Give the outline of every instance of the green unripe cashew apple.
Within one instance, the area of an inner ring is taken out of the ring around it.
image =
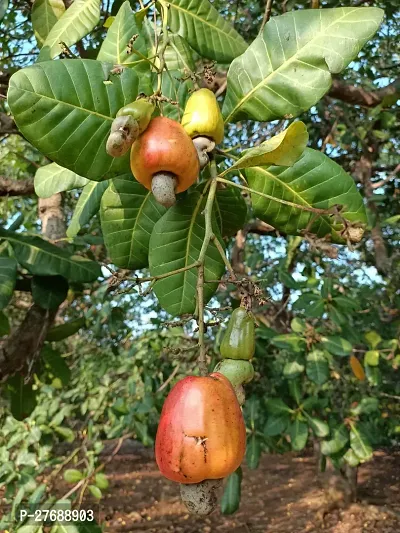
[[[138,137],[147,127],[150,121],[155,108],[153,104],[144,99],[140,99],[125,106],[118,111],[117,115],[112,124],[110,136],[107,141],[106,148],[107,153],[113,157],[121,157],[130,149],[133,143]]]
[[[199,162],[196,150],[191,139],[179,123],[166,117],[157,117],[151,120],[147,128],[132,145],[130,162],[132,172],[137,181],[153,192],[156,201],[166,207],[170,207],[176,203],[175,193],[183,192],[196,182],[199,174]]]
[[[254,321],[250,313],[243,307],[238,307],[233,312],[229,321],[228,326],[222,341],[220,348],[221,357],[223,358],[249,360],[254,356],[255,348],[255,328]]]
[[[254,377],[254,370],[253,366],[249,361],[230,359],[224,359],[217,364],[214,371],[224,375],[231,383],[234,389],[239,405],[243,405],[245,401],[245,394],[243,386],[251,381]]]
[[[209,163],[209,154],[215,147],[215,145],[222,142],[224,135],[224,123],[221,111],[214,93],[207,88],[203,88],[194,92],[187,101],[184,114],[181,123],[185,130],[193,140],[195,146],[198,154],[201,170]]]

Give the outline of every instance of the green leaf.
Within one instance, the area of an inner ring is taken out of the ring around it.
[[[313,417],[310,416],[305,413],[307,417],[309,425],[316,437],[318,437],[323,438],[328,436],[330,432],[330,430],[329,425],[325,422],[317,418]]]
[[[85,186],[88,182],[87,179],[67,169],[62,167],[56,163],[52,163],[39,168],[36,172],[34,180],[35,193],[41,198],[47,198],[57,193]]]
[[[132,12],[129,1],[125,1],[121,6],[109,29],[98,54],[97,59],[101,61],[105,61],[117,65],[123,65],[133,69],[138,73],[142,73],[146,71],[150,71],[150,62],[147,60],[148,52],[147,40],[144,31],[141,31],[136,15]],[[135,35],[138,37],[131,43],[130,42]]]
[[[346,445],[349,441],[349,436],[348,431],[344,425],[341,425],[340,427],[334,430],[333,437],[331,440],[321,441],[321,452],[323,455],[330,456],[340,452]]]
[[[240,503],[241,497],[241,493],[242,471],[240,467],[228,477],[226,482],[223,495],[221,501],[221,511],[223,515],[230,515],[234,513],[238,510]]]
[[[9,392],[10,402],[10,410],[15,419],[22,420],[28,417],[32,412],[36,406],[36,392],[32,388],[32,382],[26,383],[25,384],[23,375],[17,374],[8,379],[6,383]]]
[[[352,344],[345,339],[337,336],[328,336],[322,338],[321,342],[325,349],[332,354],[338,356],[347,356],[351,354],[352,350]]]
[[[65,60],[43,62],[17,71],[10,79],[8,94],[8,102],[16,123],[22,134],[47,157],[81,176],[97,181],[130,171],[129,153],[120,158],[113,158],[106,153],[106,143],[112,122],[118,110],[125,105],[135,100],[138,94],[139,79],[137,74],[130,68],[117,75],[109,74],[114,65],[93,60],[69,59]]]
[[[90,32],[98,24],[100,17],[100,0],[75,0],[72,4],[52,27],[44,42],[37,61],[44,61],[52,59],[60,54],[62,51],[61,41],[69,47],[76,43]]]
[[[180,122],[183,116],[185,105],[194,87],[193,81],[190,79],[185,80],[183,72],[177,71],[169,71],[162,77],[162,95],[174,102],[174,104],[167,102],[162,104],[163,115]],[[154,89],[156,88],[157,78],[155,75],[154,80]]]
[[[378,350],[370,350],[365,353],[364,360],[365,364],[370,366],[375,367],[379,365],[380,354]]]
[[[70,443],[74,442],[75,438],[75,434],[74,431],[69,428],[57,426],[55,428],[54,426],[54,431],[60,435],[66,442]]]
[[[246,50],[247,45],[243,38],[238,34],[230,23],[225,20],[212,5],[208,0],[197,0],[194,2],[191,0],[173,0],[168,2],[169,8],[169,24],[173,32],[180,35],[203,57],[215,60],[219,62],[229,62]]]
[[[269,398],[266,402],[266,409],[268,413],[271,413],[275,415],[284,416],[293,412],[292,409],[285,404],[280,398]]]
[[[382,337],[375,331],[371,330],[371,331],[366,332],[364,336],[368,344],[371,348],[373,351],[377,347],[382,340]]]
[[[35,275],[44,276],[54,276],[59,275],[76,282],[88,282],[93,281],[101,275],[101,269],[99,264],[79,256],[72,256],[69,252],[54,245],[38,237],[23,236],[23,235],[8,231],[0,228],[0,237],[7,239],[12,246],[19,263],[31,273]]]
[[[247,218],[247,205],[243,197],[238,188],[232,187],[228,187],[226,188],[217,190],[215,206],[216,206],[217,214],[221,227],[221,233],[223,237],[230,237],[235,235],[239,230],[243,228]]]
[[[284,367],[283,372],[283,376],[288,379],[294,379],[300,375],[304,370],[305,366],[296,361],[291,361],[293,362],[287,362]]]
[[[318,350],[314,350],[313,352],[309,353],[307,357],[306,370],[307,375],[309,379],[318,385],[323,385],[329,378],[329,366],[323,352]]]
[[[267,421],[264,427],[264,435],[268,437],[272,437],[280,435],[286,431],[289,421],[288,415],[275,415],[273,414],[268,416]]]
[[[17,269],[17,263],[15,259],[11,257],[0,257],[0,310],[5,308],[8,304],[12,297],[16,281]]]
[[[83,327],[85,327],[86,323],[85,319],[86,318],[82,317],[77,319],[66,322],[60,326],[56,326],[50,329],[46,337],[46,341],[51,342],[57,342],[62,340],[76,333]]]
[[[261,443],[260,438],[253,434],[247,439],[246,450],[246,463],[249,469],[258,469],[261,453]]]
[[[299,285],[290,273],[286,270],[283,269],[285,268],[280,268],[278,272],[279,281],[286,287],[293,289],[298,289]]]
[[[59,352],[52,349],[47,345],[45,345],[41,352],[41,356],[45,362],[52,374],[62,382],[62,385],[66,386],[70,382],[71,373],[70,369],[64,359]]]
[[[0,337],[7,335],[10,333],[10,326],[8,318],[4,313],[3,311],[0,311]]]
[[[51,30],[56,23],[65,12],[65,6],[62,0],[35,0],[32,7],[31,16],[32,24],[39,49],[42,46]]]
[[[61,276],[33,276],[31,283],[32,295],[34,302],[44,309],[57,309],[65,299],[67,296],[69,286],[67,280]]]
[[[29,498],[28,502],[30,506],[34,507],[38,508],[37,507],[46,491],[47,487],[47,484],[43,483],[36,488]]]
[[[205,220],[203,212],[205,208],[206,197],[195,191],[169,209],[155,224],[150,240],[150,246],[149,260],[151,277],[166,274],[177,269],[184,268],[198,261],[200,252],[205,235]],[[193,268],[157,281],[154,285],[154,291],[162,307],[173,316],[194,312],[196,305],[197,268]],[[206,253],[204,275],[205,280],[219,280],[225,269],[224,263],[213,241],[209,246]],[[205,283],[204,290],[204,303],[208,302],[217,289],[217,284]],[[216,218],[213,213],[213,231],[224,247],[216,222]]]
[[[148,266],[149,242],[155,224],[167,210],[156,201],[152,193],[135,180],[130,173],[113,179],[103,196],[101,204],[101,227],[109,258],[117,266],[121,268],[140,269]]]
[[[305,309],[305,315],[310,318],[320,318],[323,314],[325,310],[325,301],[322,299],[318,299],[309,304],[306,304]]]
[[[294,399],[297,405],[300,405],[301,403],[303,393],[300,379],[289,379],[287,384],[290,396]]]
[[[303,333],[306,329],[306,325],[305,321],[297,317],[295,317],[291,322],[290,326],[291,326],[292,331],[296,333]]]
[[[364,397],[356,406],[351,408],[351,415],[358,416],[364,414],[371,414],[379,411],[379,399],[372,397]]]
[[[63,475],[64,479],[67,483],[74,484],[78,483],[80,481],[84,478],[84,474],[80,471],[75,469],[69,469],[65,470]]]
[[[71,238],[75,237],[81,230],[83,226],[87,224],[91,219],[99,210],[102,197],[109,184],[108,180],[97,183],[95,182],[90,182],[84,187],[76,205],[74,212],[67,231],[67,236]]]
[[[289,426],[288,433],[290,437],[292,450],[297,451],[301,451],[306,445],[308,438],[308,424],[297,419]]]
[[[245,170],[247,181],[252,189],[262,194],[266,194],[269,198],[265,198],[255,193],[251,194],[254,212],[257,217],[285,233],[296,235],[306,228],[319,237],[329,237],[334,242],[341,243],[345,241],[341,233],[345,227],[331,215],[322,215],[316,218],[314,213],[302,210],[301,206],[309,208],[327,209],[337,205],[345,206],[341,212],[341,216],[348,221],[359,224],[366,224],[366,214],[362,198],[352,178],[338,165],[321,152],[310,149],[305,149],[304,153],[294,165],[288,168],[275,166],[263,167],[257,167]],[[283,204],[278,200],[283,200],[294,204],[300,208]]]
[[[97,486],[93,485],[89,485],[88,488],[91,493],[94,497],[95,498],[99,500],[102,498],[102,493],[100,489]]]
[[[345,454],[344,453],[343,458],[349,466],[356,468],[360,463],[360,459],[358,457],[350,447]]]
[[[104,490],[108,488],[109,484],[108,478],[107,477],[104,473],[100,472],[95,475],[95,483],[98,488]]]
[[[241,169],[260,166],[271,165],[270,164],[290,167],[298,160],[306,148],[308,140],[308,134],[306,126],[303,122],[298,121],[293,123],[284,131],[253,148],[244,151],[244,155],[229,168],[229,171],[236,169]]]
[[[332,75],[343,71],[357,55],[362,47],[376,33],[383,16],[383,10],[375,8],[340,8],[317,10],[295,10],[281,16],[273,17],[265,26],[263,31],[248,48],[245,53],[233,61],[229,69],[227,93],[224,103],[223,112],[227,122],[250,118],[261,121],[268,121],[280,118],[289,118],[297,116],[319,101],[331,87]]]
[[[187,75],[196,70],[196,65],[193,59],[193,52],[186,40],[179,35],[175,34],[169,34],[169,43],[165,52],[165,59],[167,67],[170,71],[179,71]]]
[[[305,339],[296,334],[283,334],[275,336],[271,339],[271,343],[275,346],[279,348],[290,349],[296,352],[302,352],[305,347]]]
[[[373,452],[372,447],[366,435],[358,426],[353,424],[350,431],[350,442],[351,448],[362,463],[363,462],[370,460]]]

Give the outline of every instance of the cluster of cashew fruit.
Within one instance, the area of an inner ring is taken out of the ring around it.
[[[223,140],[224,128],[222,115],[214,93],[207,89],[201,89],[194,92],[188,100],[181,123],[162,116],[152,118],[156,106],[144,97],[122,108],[113,122],[106,147],[107,153],[114,157],[121,157],[131,148],[130,164],[134,177],[149,190],[151,190],[156,200],[166,208],[175,204],[176,199],[175,195],[186,190],[197,181],[200,172],[209,162],[209,153]]]
[[[241,408],[244,401],[243,384],[247,383],[254,377],[254,370],[249,360],[253,357],[255,346],[254,320],[245,308],[240,307],[233,312],[221,346],[221,360],[212,373],[205,377],[189,376],[178,382],[173,388],[164,403],[157,432],[155,448],[156,460],[161,473],[168,479],[180,483],[181,497],[190,512],[202,515],[210,514],[215,508],[217,503],[217,492],[223,480],[239,467],[244,457],[246,444],[246,430]]]

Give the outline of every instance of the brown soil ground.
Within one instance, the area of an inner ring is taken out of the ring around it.
[[[372,462],[361,466],[359,473],[359,489],[360,501],[344,509],[336,509],[327,514],[323,524],[317,514],[324,506],[324,491],[318,487],[314,459],[309,456],[298,456],[291,454],[280,456],[264,456],[257,471],[250,471],[244,467],[241,507],[234,516],[224,516],[218,511],[206,518],[200,518],[189,515],[179,499],[179,489],[177,485],[161,477],[153,460],[145,459],[132,455],[117,456],[106,466],[111,485],[97,510],[106,524],[105,531],[112,533],[137,531],[149,533],[211,533],[218,532],[241,533],[305,533],[314,532],[337,533],[400,533],[400,452],[377,451]],[[378,505],[370,505],[373,498]]]

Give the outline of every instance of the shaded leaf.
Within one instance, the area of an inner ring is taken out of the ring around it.
[[[0,311],[0,337],[7,335],[10,333],[10,326],[8,318],[3,311]]]
[[[322,344],[327,351],[334,355],[341,356],[347,356],[351,354],[352,350],[352,346],[350,342],[343,338],[336,336],[328,336],[322,338],[321,341]]]
[[[101,275],[101,270],[99,264],[79,256],[72,256],[69,252],[54,245],[38,237],[23,236],[23,235],[8,231],[0,228],[0,237],[7,239],[11,245],[20,264],[33,274],[41,276],[52,276],[59,275],[76,282],[88,282],[93,281]]]
[[[221,512],[225,515],[229,515],[234,513],[239,509],[241,497],[241,493],[242,471],[240,467],[228,477],[226,482],[223,495],[221,501]]]
[[[350,442],[351,448],[362,463],[372,458],[372,447],[366,435],[358,426],[353,424],[350,431]]]
[[[159,276],[181,268],[189,266],[198,260],[205,233],[205,220],[203,212],[205,207],[206,197],[195,191],[169,209],[155,224],[150,240],[149,264],[151,276]],[[157,281],[154,285],[154,291],[162,307],[173,316],[194,312],[196,305],[197,268],[193,268]],[[206,253],[204,275],[206,280],[219,280],[225,269],[224,263],[214,243],[210,243]],[[208,302],[217,289],[217,284],[205,283],[204,290],[204,302]],[[213,230],[218,239],[221,239],[214,214],[213,219]]]
[[[86,184],[75,206],[74,212],[67,231],[67,237],[74,238],[99,210],[102,197],[109,184],[108,180],[97,183],[98,182],[90,182]]]
[[[301,451],[306,445],[308,438],[308,424],[297,419],[289,426],[288,432],[291,442],[291,446],[294,451]]]
[[[10,403],[10,409],[13,416],[18,420],[22,420],[28,417],[33,411],[36,406],[36,391],[33,390],[32,386],[32,382],[25,383],[24,378],[21,374],[17,374],[7,379],[6,385],[9,393]],[[20,459],[20,464],[28,464]]]
[[[247,439],[246,450],[246,463],[249,469],[257,469],[259,464],[261,453],[261,443],[260,438],[253,434]]]
[[[82,317],[77,319],[68,321],[61,325],[49,329],[47,336],[45,341],[54,342],[60,341],[76,333],[83,327],[85,327],[86,323],[85,319],[86,318]]]
[[[33,276],[31,283],[32,295],[34,302],[44,309],[57,309],[65,299],[67,296],[69,286],[67,280],[61,276]]]
[[[293,166],[288,168],[275,166],[250,168],[245,170],[247,180],[251,188],[256,191],[267,195],[272,198],[266,198],[255,193],[251,194],[253,207],[255,215],[272,226],[288,234],[298,235],[306,228],[319,237],[329,236],[333,242],[344,243],[341,233],[345,227],[332,215],[323,215],[316,217],[314,213],[302,210],[301,206],[309,208],[327,209],[337,205],[344,206],[340,214],[346,220],[362,224],[366,224],[366,214],[362,198],[352,177],[345,172],[342,168],[322,153],[311,149],[305,149],[302,156]],[[283,200],[295,204],[295,206],[282,204],[279,200]]]
[[[288,415],[275,415],[273,414],[268,416],[267,421],[264,427],[264,435],[270,437],[281,435],[287,428],[289,421]]]
[[[35,172],[34,185],[36,194],[41,198],[47,198],[57,193],[85,186],[88,182],[88,180],[61,166],[56,163],[52,163],[41,167]]]
[[[262,32],[241,56],[235,59],[229,68],[227,94],[224,102],[223,113],[227,122],[250,118],[262,121],[295,117],[319,101],[331,87],[332,75],[343,71],[357,55],[362,47],[376,32],[383,17],[383,10],[375,8],[340,8],[317,10],[295,10],[278,17],[273,17],[265,26]]]
[[[52,349],[47,345],[45,345],[41,352],[41,356],[50,370],[53,375],[59,379],[60,379],[61,383],[65,386],[69,383],[71,375],[70,369],[64,359],[59,352]],[[54,329],[53,332],[54,335]]]
[[[148,266],[149,242],[155,224],[167,210],[156,201],[152,193],[135,180],[132,175],[127,174],[113,179],[103,196],[101,204],[101,227],[108,255],[113,263],[120,268],[139,269]]]
[[[329,366],[323,352],[318,350],[313,350],[315,351],[309,353],[307,357],[306,370],[307,375],[309,379],[318,385],[322,385],[328,380],[329,376]]]
[[[16,281],[17,269],[17,263],[15,259],[11,257],[0,257],[0,310],[7,306],[12,297]]]
[[[221,233],[223,237],[227,237],[234,236],[245,224],[247,216],[247,205],[238,188],[232,187],[229,187],[217,190],[215,204],[217,213],[221,226]]]
[[[280,398],[269,398],[266,402],[266,411],[275,415],[284,416],[285,414],[289,414],[293,412],[291,408],[286,405]]]

